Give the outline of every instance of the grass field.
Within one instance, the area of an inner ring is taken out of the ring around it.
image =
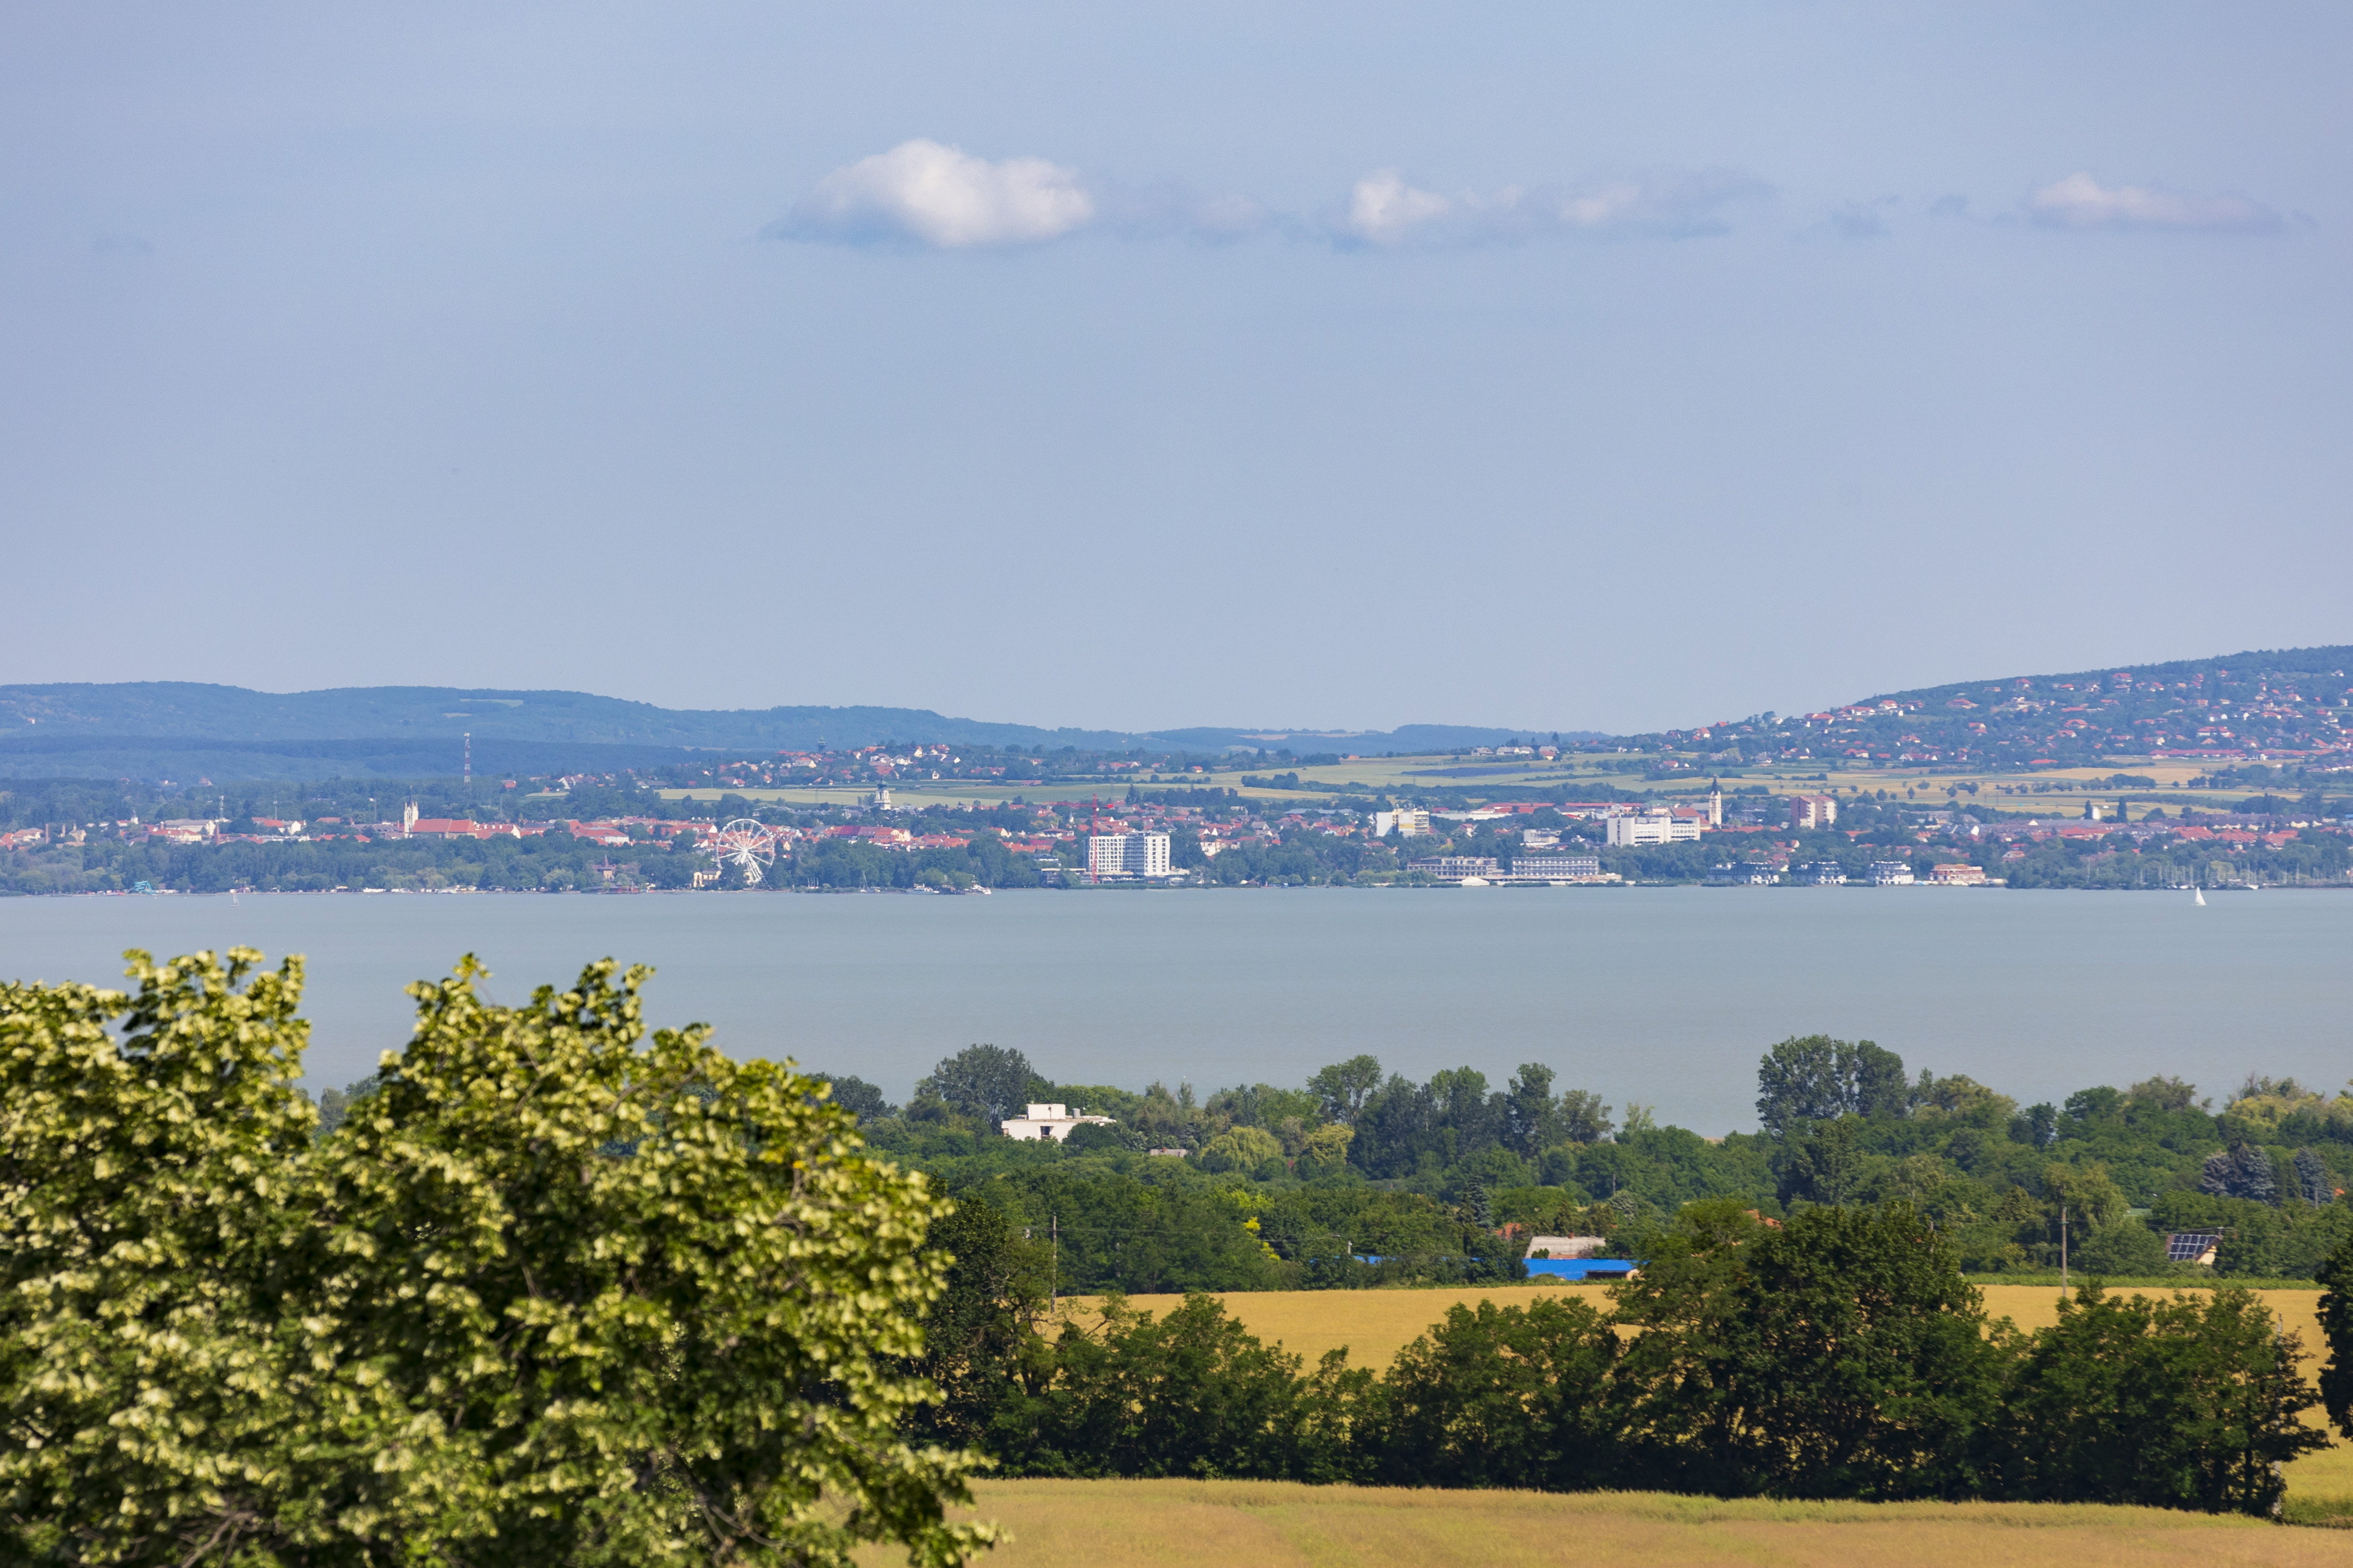
[[[1261,1341],[1280,1343],[1312,1364],[1331,1349],[1346,1348],[1353,1365],[1386,1368],[1400,1350],[1441,1319],[1451,1305],[1492,1299],[1501,1305],[1523,1304],[1547,1293],[1580,1297],[1604,1311],[1609,1308],[1608,1285],[1546,1284],[1493,1288],[1332,1291],[1240,1292],[1221,1297],[1229,1312]],[[2306,1517],[2340,1516],[2353,1522],[2353,1446],[2340,1443],[2298,1459],[2288,1467],[2291,1511]],[[2060,1291],[2056,1286],[1989,1285],[1982,1287],[1989,1316],[2009,1318],[2025,1331],[2055,1323]],[[2285,1328],[2300,1335],[2306,1356],[2306,1375],[2316,1376],[2322,1342],[2317,1318],[2319,1292],[2316,1288],[2257,1290]],[[1130,1305],[1158,1314],[1182,1303],[1179,1295],[1132,1296]],[[1067,1303],[1069,1312],[1082,1320],[1091,1315],[1093,1302],[1081,1299]],[[2353,1563],[2353,1549],[2340,1560]],[[2152,1287],[2138,1293],[2160,1294]]]
[[[1790,1568],[2313,1568],[2353,1560],[2346,1535],[2233,1518],[2088,1505],[1773,1503],[1642,1495],[1420,1490],[1195,1480],[1090,1481],[986,1481],[976,1488],[977,1515],[997,1521],[1013,1539],[978,1561],[1008,1568],[1442,1568],[1595,1563]],[[878,1551],[864,1559],[878,1565],[894,1559]]]

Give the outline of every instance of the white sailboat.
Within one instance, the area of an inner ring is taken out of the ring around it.
[[[2204,907],[2206,902],[2202,895],[2202,889],[2193,888],[2194,903],[2200,907]]]

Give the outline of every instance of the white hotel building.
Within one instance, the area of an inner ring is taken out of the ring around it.
[[[1095,879],[1148,879],[1170,877],[1170,836],[1163,832],[1094,836],[1087,841],[1088,873]]]

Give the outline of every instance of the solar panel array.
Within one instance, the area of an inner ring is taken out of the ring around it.
[[[2218,1245],[2220,1232],[2186,1232],[2170,1234],[2167,1238],[2167,1256],[2168,1261],[2197,1262]]]

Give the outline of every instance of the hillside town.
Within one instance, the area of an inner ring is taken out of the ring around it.
[[[2353,844],[2342,809],[2268,796],[2264,811],[2168,809],[2120,796],[2051,816],[1978,800],[1905,800],[1885,791],[1771,791],[1754,784],[1617,799],[1279,798],[1210,784],[1157,790],[1132,784],[1117,801],[902,801],[881,784],[849,803],[793,805],[731,795],[712,803],[576,778],[535,791],[501,790],[463,815],[405,799],[396,811],[107,817],[14,827],[0,838],[0,879],[16,891],[487,889],[598,891],[788,889],[974,892],[1004,889],[1295,885],[1495,887],[1534,886],[2218,887],[2324,884],[2344,880]],[[591,814],[543,810],[574,802],[599,807]]]

